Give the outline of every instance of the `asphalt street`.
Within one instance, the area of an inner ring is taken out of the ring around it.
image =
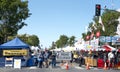
[[[12,69],[14,68],[10,69],[1,68],[0,71],[1,72],[120,72],[120,70],[108,70],[98,69],[94,69],[88,70],[84,69],[70,68],[69,70],[58,68],[51,68],[53,69],[49,68],[41,68],[43,69],[38,68],[32,69],[28,68],[18,69]]]
[[[99,69],[94,67],[90,67],[90,70],[86,70],[86,68],[84,66],[82,67],[77,66],[77,64],[72,64],[74,65],[69,65],[69,69],[67,70],[66,71],[65,66],[56,65],[58,66],[56,68],[48,67],[50,68],[45,68],[31,67],[22,67],[21,69],[9,68],[0,68],[0,72],[120,72],[120,70],[115,69],[117,70],[113,69],[115,70],[109,70]]]

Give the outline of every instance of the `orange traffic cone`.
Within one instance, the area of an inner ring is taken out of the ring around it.
[[[107,70],[107,66],[105,61],[104,68],[106,70]]]
[[[66,70],[70,69],[69,68],[68,63],[66,63]]]
[[[89,63],[87,63],[86,69],[89,70],[90,70],[89,65]]]

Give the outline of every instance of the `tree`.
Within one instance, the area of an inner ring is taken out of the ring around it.
[[[19,37],[25,42],[31,46],[39,46],[39,42],[40,44],[39,38],[35,35],[30,35],[25,34],[17,36]]]
[[[95,23],[95,24],[92,22],[90,23],[88,28],[92,30],[90,31],[95,33],[93,34],[96,34],[96,32],[100,31],[102,37],[103,36],[112,36],[116,35],[117,27],[119,23],[117,22],[119,21],[115,21],[119,18],[120,14],[120,12],[118,12],[114,10],[112,10],[106,9],[101,16],[102,17],[102,21],[105,29],[105,31],[102,30],[102,26],[99,22],[99,17],[94,16],[93,20]],[[87,34],[83,33],[82,36],[84,39],[85,41],[85,37],[89,34],[91,34],[88,30]],[[93,24],[94,24],[94,25],[93,26]]]
[[[28,41],[27,41],[29,45],[34,46],[39,46],[39,42],[40,42],[38,37],[36,35],[32,35],[28,37]]]
[[[55,49],[56,47],[55,42],[53,40],[52,45],[50,48],[51,49]]]
[[[57,40],[55,43],[57,48],[63,47],[62,46],[62,44],[60,40]]]
[[[14,0],[0,0],[0,40],[1,38],[0,42],[2,42],[0,44],[6,42],[8,37],[9,36],[13,36],[17,34],[18,30],[20,30],[23,26],[28,25],[23,21],[26,20],[30,15],[28,7],[28,1]]]
[[[23,35],[17,35],[17,38],[18,37],[23,41],[29,45],[32,46],[39,46],[40,42],[38,37],[35,35],[21,34]],[[15,38],[16,36],[9,36],[8,39],[9,41]]]
[[[86,35],[87,37],[86,33],[82,33],[82,37],[85,41],[86,39]]]
[[[117,23],[119,22],[115,20],[118,19],[120,15],[120,12],[119,12],[112,10],[104,10],[106,11],[102,14],[102,18],[104,23],[105,28],[105,32],[101,32],[101,35],[108,36],[112,36],[116,35],[117,27],[119,23]]]
[[[61,35],[60,38],[61,44],[62,42],[62,47],[67,46],[68,42],[68,38],[69,39],[66,35]]]
[[[68,43],[70,46],[74,46],[75,40],[75,36],[71,36],[69,39]]]
[[[59,40],[56,41],[56,45],[58,48],[67,46],[68,42],[68,38],[69,39],[66,35],[61,35],[59,39]]]

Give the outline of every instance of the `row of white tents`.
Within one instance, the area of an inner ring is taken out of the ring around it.
[[[105,50],[108,51],[112,51],[117,49],[108,45],[104,45],[100,47],[98,44],[98,39],[95,39],[95,40],[91,42],[91,46],[90,44],[87,44],[90,42],[85,42],[85,41],[81,39],[77,41],[74,45],[75,46],[67,46],[63,48],[57,48],[52,50],[57,51],[62,51],[60,50],[66,51],[80,51],[81,50],[88,51],[92,50],[93,51],[102,51],[100,50],[105,51]]]
[[[81,50],[88,51],[92,50],[93,51],[102,51],[100,50],[105,51],[105,50],[108,51],[112,51],[117,49],[108,45],[101,46],[101,47],[97,45],[93,46],[95,45],[86,45],[84,41],[79,41],[75,43],[74,46],[68,46],[61,48],[52,49],[51,51],[80,51]],[[31,50],[37,51],[39,48],[34,46],[31,46]]]
[[[76,46],[72,47],[68,46],[64,48],[58,48],[51,50],[51,51],[55,50],[53,51],[82,51],[80,50],[87,51],[91,51],[89,50],[96,51],[112,51],[117,49],[108,45],[106,45],[102,47],[92,48],[79,47],[74,47]]]
[[[62,48],[58,48],[50,50],[53,51],[80,51],[81,50],[88,51],[92,50],[93,51],[102,51],[100,50],[104,51],[107,50],[105,51],[110,51],[115,50],[117,49],[108,45],[105,45],[101,47],[93,48],[85,48],[85,46],[83,45],[79,45],[77,46],[69,46]],[[37,51],[39,48],[34,46],[31,46],[31,50]]]

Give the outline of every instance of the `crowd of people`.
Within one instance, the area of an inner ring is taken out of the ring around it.
[[[109,70],[112,66],[113,69],[118,63],[119,61],[120,63],[120,53],[116,51],[112,51],[104,53],[103,57],[104,56],[104,58],[103,58],[105,63],[107,64]]]
[[[51,65],[52,67],[56,67],[56,53],[54,51],[52,52],[48,50],[42,51],[43,50],[38,50],[34,56],[34,62],[35,66],[38,66],[40,68],[44,67],[47,68]]]
[[[111,68],[115,68],[115,67],[120,61],[120,52],[116,51],[87,51],[85,52],[86,51],[83,52],[79,53],[81,52],[74,53],[74,58],[76,63],[77,61],[79,64],[79,66],[84,65],[85,65],[85,58],[87,57],[95,59],[98,61],[98,59],[104,60],[103,61],[104,63],[102,64],[105,64],[106,62],[106,64],[109,70]],[[104,65],[103,65],[103,66],[104,66]]]
[[[85,57],[86,57],[96,58],[96,60],[99,59],[103,59],[104,63],[106,63],[108,68],[111,68],[111,63],[113,68],[117,63],[118,65],[118,62],[120,62],[119,58],[120,60],[120,53],[116,51],[102,51],[96,52],[92,51],[94,52],[90,51],[85,52],[81,51],[71,51],[71,58],[70,63],[76,62],[74,63],[76,63],[80,66],[85,65]],[[49,66],[54,67],[56,67],[56,62],[57,52],[53,51],[45,50],[46,51],[38,50],[34,56],[34,64],[40,68],[44,67],[48,68]]]
[[[33,52],[32,56],[31,56],[33,61],[33,65],[34,65],[40,68],[44,68],[42,67],[48,68],[50,66],[53,68],[57,67],[56,66],[56,60],[59,55],[59,52],[53,51],[47,50],[44,51],[39,49],[39,50],[36,51],[38,52]],[[73,62],[73,54],[71,51],[71,60],[68,61],[71,63]],[[60,60],[61,63],[63,63],[63,60]],[[64,52],[65,51],[60,51],[60,52]]]

